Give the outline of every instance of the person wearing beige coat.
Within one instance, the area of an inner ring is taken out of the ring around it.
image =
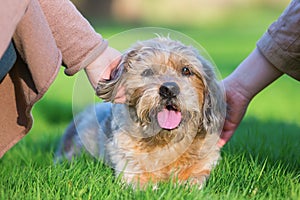
[[[103,39],[101,35],[96,32],[89,23],[79,12],[69,0],[0,0],[0,65],[2,77],[0,84],[0,94],[1,98],[0,105],[0,157],[23,137],[28,133],[32,126],[33,120],[31,114],[31,109],[36,102],[41,99],[57,75],[61,65],[66,66],[65,74],[69,75],[73,75],[81,69],[85,69],[87,76],[95,89],[98,79],[109,79],[111,70],[116,66],[120,53],[116,50],[108,46],[107,41]]]

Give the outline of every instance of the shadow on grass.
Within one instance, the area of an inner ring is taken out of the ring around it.
[[[249,118],[245,118],[234,135],[231,140],[222,150],[226,154],[244,154],[247,159],[251,159],[255,158],[260,162],[265,162],[267,159],[267,163],[271,165],[284,165],[288,171],[293,171],[300,175],[300,125],[281,121],[269,120],[271,121],[261,121],[255,118],[247,117]]]

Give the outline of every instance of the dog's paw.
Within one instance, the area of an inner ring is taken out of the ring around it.
[[[197,176],[191,177],[187,180],[181,180],[183,181],[178,180],[178,185],[182,186],[187,189],[190,190],[188,189],[196,188],[200,190],[203,189],[206,184],[208,177],[209,176],[204,175],[201,175]]]
[[[188,181],[188,186],[193,187],[194,187],[194,186],[200,190],[203,189],[206,184],[208,177],[204,175],[196,177],[194,177],[190,178]]]

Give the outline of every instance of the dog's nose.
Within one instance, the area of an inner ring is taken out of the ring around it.
[[[180,90],[180,89],[178,85],[174,82],[166,82],[162,84],[159,89],[159,93],[161,97],[166,98],[175,98],[178,94],[179,96]]]

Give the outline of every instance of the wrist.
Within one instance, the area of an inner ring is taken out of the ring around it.
[[[284,73],[280,71],[273,65],[256,49],[238,66],[238,68],[227,78],[228,85],[231,85],[235,90],[246,98],[250,100],[258,93],[278,78]]]
[[[105,51],[109,48],[108,43],[108,41],[104,39],[103,38],[101,45],[100,44],[96,50],[94,50],[98,53],[93,55],[95,56],[90,57],[86,65],[85,69],[94,69],[99,67],[98,64],[99,66],[99,61],[103,53],[104,55]]]

